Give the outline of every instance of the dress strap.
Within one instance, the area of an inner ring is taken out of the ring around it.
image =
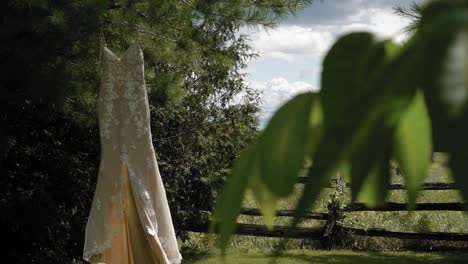
[[[103,29],[103,25],[101,24],[100,28],[99,37],[99,49],[98,65],[98,71],[100,74],[101,70],[101,66],[102,58],[103,49],[107,46],[104,35]]]
[[[137,31],[137,45],[140,51],[141,51],[142,47],[141,34],[141,32],[139,31]]]
[[[104,34],[103,25],[101,25],[100,30],[100,41],[101,47],[107,47],[107,45]]]

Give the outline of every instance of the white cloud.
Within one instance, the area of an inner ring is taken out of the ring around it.
[[[428,0],[327,0],[315,1],[311,4],[306,6],[297,16],[289,16],[282,24],[295,25],[342,25],[347,23],[351,23],[356,14],[363,12],[367,12],[374,9],[383,10],[389,13],[393,13],[394,8],[399,6],[404,7],[409,7],[414,2],[421,5]]]
[[[263,93],[260,118],[262,126],[281,105],[298,93],[309,90],[318,90],[322,60],[336,39],[345,34],[355,31],[368,31],[382,38],[392,38],[398,42],[404,41],[407,37],[404,28],[410,21],[396,14],[391,8],[400,4],[406,6],[413,0],[399,0],[395,2],[379,1],[350,0],[337,3],[333,1],[325,1],[321,4],[312,4],[303,14],[299,13],[297,19],[292,19],[274,29],[266,30],[262,29],[251,31],[243,28],[242,32],[249,35],[251,48],[260,54],[260,58],[248,62],[252,70],[249,83],[250,87]]]
[[[278,59],[287,61],[292,62],[294,61],[294,56],[291,54],[286,52],[280,51],[266,51],[261,54],[261,59]]]
[[[295,62],[314,59],[319,62],[336,39],[340,36],[355,31],[368,31],[375,34],[379,37],[386,38],[393,38],[400,43],[407,38],[404,28],[408,24],[408,20],[394,13],[392,9],[374,8],[365,8],[345,17],[339,22],[333,24],[289,25],[282,25],[274,29],[267,30],[263,29],[259,29],[254,31],[241,30],[250,35],[250,43],[253,50],[259,52],[260,57],[249,62],[251,63],[270,60],[280,60],[292,63]]]
[[[373,8],[369,8],[360,11],[349,18],[349,22],[339,26],[337,31],[341,34],[357,31],[368,31],[375,34],[380,37],[388,38],[392,38],[399,42],[401,42],[407,38],[407,36],[404,30],[408,23],[408,20],[394,13],[390,10]]]
[[[332,35],[328,32],[324,31],[318,31],[310,28],[299,26],[282,26],[269,30],[261,29],[257,31],[249,32],[251,37],[251,45],[254,50],[260,52],[260,60],[278,59],[292,62],[305,55],[309,57],[314,55],[323,53],[330,45],[333,39]]]
[[[261,125],[264,126],[269,119],[276,110],[283,104],[294,96],[300,93],[308,91],[317,91],[317,87],[314,87],[310,84],[306,82],[300,81],[289,82],[287,79],[280,77],[265,81],[248,81],[248,85],[253,89],[261,92],[262,96],[261,97],[261,109],[260,117]]]

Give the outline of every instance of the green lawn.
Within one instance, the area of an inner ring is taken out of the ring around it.
[[[324,245],[319,241],[313,241],[306,239],[291,239],[287,245],[282,257],[273,262],[270,254],[278,245],[281,239],[275,238],[233,235],[228,248],[228,252],[224,260],[216,249],[218,235],[195,233],[189,233],[189,239],[182,244],[183,264],[200,263],[213,264],[232,263],[241,264],[278,263],[276,264],[301,263],[383,264],[390,263],[468,263],[468,242],[433,241],[425,240],[403,240],[394,238],[364,237],[347,235],[344,241],[344,248],[353,249],[361,251],[341,250],[326,251],[320,250]],[[343,225],[360,228],[379,228],[396,231],[435,232],[468,232],[468,214],[463,212],[434,211],[430,212],[352,212],[346,213]],[[447,202],[462,201],[460,194],[456,191],[423,191],[419,193],[418,202]],[[435,161],[425,182],[452,182],[445,167]],[[332,189],[326,187],[319,196],[312,211],[321,212],[327,212],[327,205],[330,201],[332,194]],[[303,185],[297,185],[293,195],[278,202],[277,209],[293,209],[303,189]],[[407,202],[405,191],[391,191],[387,197],[387,201],[400,202]],[[446,249],[459,249],[466,253],[427,253],[418,253],[406,251],[400,251],[404,249],[426,250],[435,252]],[[239,216],[238,222],[256,224],[263,224],[261,217],[253,216]],[[326,221],[318,220],[305,220],[300,226],[313,227],[322,227]],[[243,203],[243,207],[258,207],[252,194],[248,192]],[[291,219],[287,217],[275,217],[275,225],[287,225]],[[391,181],[395,183],[403,183],[403,178],[394,176]]]
[[[451,232],[468,233],[468,214],[464,212],[451,211],[377,212],[349,212],[345,214],[342,224],[346,226],[365,229],[370,228],[383,229],[391,231],[428,232]],[[346,242],[348,248],[363,250],[383,250],[422,249],[427,250],[444,247],[466,248],[468,243],[456,242],[409,240],[404,240],[374,237],[374,238],[354,236],[348,236]],[[456,190],[444,190],[438,191],[428,190],[419,192],[417,201],[422,203],[463,202],[460,192]],[[446,157],[439,153],[427,174],[426,182],[453,182],[446,167]],[[233,240],[232,247],[251,247],[257,244],[259,248],[271,248],[277,243],[277,239],[241,236],[237,236]],[[293,194],[289,197],[278,200],[277,209],[294,209],[303,190],[303,185],[297,184]],[[331,188],[323,188],[311,211],[320,212],[328,212],[327,207],[333,193]],[[407,202],[406,192],[402,190],[393,190],[388,193],[387,201],[403,203]],[[291,240],[290,249],[317,248],[317,243],[303,240]],[[262,217],[241,215],[238,219],[239,223],[263,224]],[[322,220],[305,220],[299,225],[305,227],[322,227],[326,222]],[[252,193],[248,192],[243,202],[243,207],[258,207]],[[275,225],[287,225],[291,219],[287,217],[275,217]],[[391,178],[391,183],[404,183],[403,177],[395,175]],[[346,192],[343,196],[345,203],[351,202],[350,190],[346,188]]]
[[[453,255],[430,253],[398,252],[386,253],[366,252],[340,251],[295,250],[285,251],[283,256],[273,262],[271,257],[269,257],[269,251],[242,249],[233,249],[228,251],[225,259],[215,253],[204,255],[193,256],[187,255],[183,263],[218,264],[222,263],[235,264],[265,264],[269,263],[282,264],[299,264],[303,263],[332,264],[384,264],[429,263],[442,263],[446,264],[455,263],[468,263],[468,253],[464,254],[455,254]]]

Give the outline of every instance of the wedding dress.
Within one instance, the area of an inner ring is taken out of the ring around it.
[[[165,191],[161,178],[152,142],[149,107],[144,76],[144,67],[143,54],[138,44],[133,44],[120,59],[104,45],[100,62],[101,66],[101,81],[98,102],[98,113],[101,144],[101,156],[97,183],[86,227],[83,258],[92,263],[123,264],[133,263],[138,264],[155,263],[168,264],[180,263],[182,258],[179,252]]]

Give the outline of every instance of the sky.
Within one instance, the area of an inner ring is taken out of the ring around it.
[[[279,26],[273,29],[243,29],[241,33],[248,34],[250,39],[249,43],[255,52],[259,53],[259,57],[248,62],[247,67],[244,72],[247,73],[247,82],[250,87],[261,92],[262,96],[260,119],[261,127],[264,127],[271,116],[280,106],[295,95],[305,91],[318,91],[320,87],[320,77],[322,61],[328,50],[337,38],[347,33],[355,31],[369,31],[382,38],[391,38],[398,42],[402,42],[408,37],[404,30],[410,21],[394,12],[394,7],[399,6],[408,7],[413,1],[421,5],[425,0],[316,0],[294,16],[290,16],[281,22]]]

